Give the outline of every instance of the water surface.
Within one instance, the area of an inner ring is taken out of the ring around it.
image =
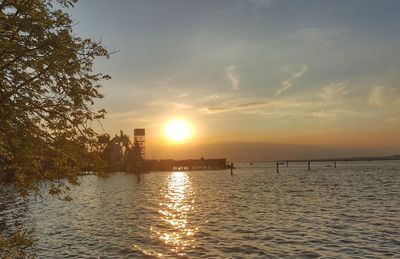
[[[73,188],[72,195],[73,201],[69,203],[60,201],[46,195],[42,198],[31,197],[27,205],[6,187],[2,188],[0,206],[0,218],[7,227],[17,222],[32,230],[37,238],[35,252],[39,258],[94,258],[181,257],[233,258],[322,257],[328,258],[343,257],[373,258],[380,257],[400,257],[400,162],[387,162],[339,163],[336,169],[325,163],[312,164],[309,172],[305,163],[291,163],[288,168],[281,166],[279,173],[275,172],[275,164],[270,163],[238,164],[233,176],[228,171],[156,172],[144,175],[138,183],[136,176],[119,173],[106,178],[87,176],[81,177],[81,185]]]

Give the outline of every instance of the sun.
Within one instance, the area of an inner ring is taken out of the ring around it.
[[[165,127],[165,132],[166,136],[170,141],[175,142],[183,142],[189,139],[191,135],[191,130],[189,125],[186,121],[179,119],[173,119],[168,122]]]

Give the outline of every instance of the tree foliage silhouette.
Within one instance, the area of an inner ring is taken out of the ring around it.
[[[72,29],[74,24],[65,10],[75,4],[77,0],[60,0],[56,2],[49,0],[3,0],[0,4],[0,72],[0,173],[3,177],[12,178],[18,190],[23,194],[38,190],[38,183],[43,180],[50,183],[50,194],[60,195],[67,188],[65,183],[77,184],[77,175],[89,167],[96,166],[95,170],[102,171],[102,163],[96,152],[89,152],[96,148],[97,135],[90,125],[93,120],[103,119],[105,110],[93,111],[94,100],[103,97],[99,91],[100,86],[99,82],[110,78],[110,76],[92,72],[95,57],[109,57],[108,51],[97,42],[74,35]]]
[[[93,62],[96,57],[109,57],[108,51],[98,42],[73,35],[73,22],[66,11],[75,4],[78,0],[0,0],[0,181],[7,179],[12,181],[19,192],[24,196],[33,191],[38,191],[40,182],[48,182],[50,194],[69,200],[67,193],[68,185],[78,183],[78,174],[84,170],[91,169],[101,173],[105,167],[97,152],[93,152],[97,147],[97,134],[90,126],[92,121],[102,119],[106,110],[93,111],[94,100],[103,97],[99,91],[100,86],[99,82],[110,78],[109,76],[93,72]],[[20,253],[19,248],[29,246],[30,241],[16,231],[8,240],[0,234],[0,256],[11,256]]]

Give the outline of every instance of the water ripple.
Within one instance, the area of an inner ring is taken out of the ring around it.
[[[394,257],[400,255],[400,162],[378,162],[374,163],[339,163],[336,169],[316,165],[308,172],[303,164],[291,164],[289,168],[282,168],[280,173],[275,173],[273,164],[238,165],[232,177],[229,171],[168,172],[145,174],[140,182],[132,175],[116,174],[106,178],[87,176],[81,178],[82,184],[72,190],[73,202],[62,202],[46,195],[41,199],[33,197],[26,203],[6,186],[1,187],[0,198],[0,226],[9,230],[15,223],[24,225],[33,231],[38,239],[35,251],[39,258],[135,258],[140,257],[161,258],[165,257],[250,258],[270,258],[289,257],[318,258],[357,257],[361,258]]]

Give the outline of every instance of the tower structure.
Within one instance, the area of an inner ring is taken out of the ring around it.
[[[145,155],[145,129],[143,128],[137,128],[135,129],[134,130],[134,139],[139,145],[142,157],[146,156]]]

